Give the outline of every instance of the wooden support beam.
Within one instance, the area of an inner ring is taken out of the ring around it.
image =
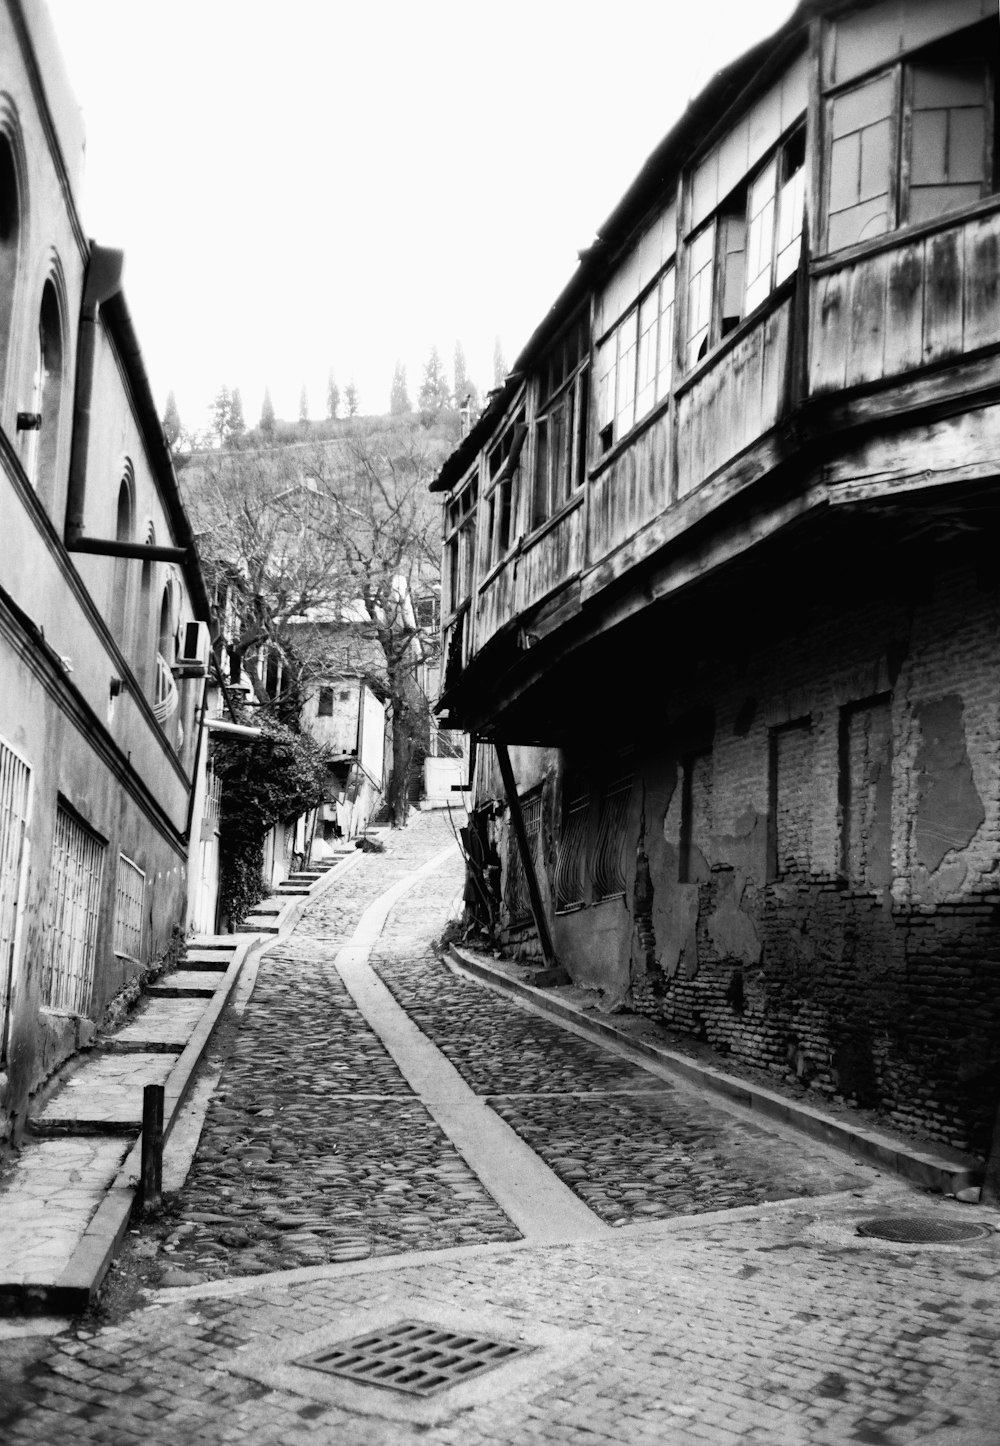
[[[552,940],[538,885],[535,867],[525,830],[522,811],[506,744],[493,740],[509,809],[513,829],[528,889],[531,910],[547,968],[554,967],[556,962]]]

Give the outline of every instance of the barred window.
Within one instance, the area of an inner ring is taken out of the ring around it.
[[[562,830],[555,872],[555,897],[557,911],[567,911],[580,907],[585,903],[586,877],[586,849],[590,803],[589,792],[583,791],[570,798],[564,808]]]
[[[508,855],[504,897],[512,923],[529,918],[531,913],[530,897],[526,878],[514,831],[511,827],[508,837]],[[530,854],[534,861],[537,857],[537,847],[541,826],[541,793],[521,800],[521,811]]]
[[[44,996],[49,1007],[84,1014],[89,1006],[93,980],[100,893],[105,847],[101,840],[60,805],[57,809],[48,900],[48,921],[43,977]]]
[[[619,779],[606,788],[601,797],[599,819],[592,863],[592,876],[595,902],[615,897],[627,892],[624,859],[627,817],[632,784],[631,775]]]
[[[24,844],[31,801],[31,771],[27,762],[0,740],[0,1061],[6,1054],[7,1015],[11,985],[24,858]]]
[[[116,893],[114,937],[114,949],[116,954],[137,961],[142,960],[143,924],[143,910],[146,874],[124,854],[119,854]]]

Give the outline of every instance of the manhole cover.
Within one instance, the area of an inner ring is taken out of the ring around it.
[[[460,1382],[468,1381],[515,1357],[529,1353],[534,1347],[516,1345],[482,1336],[446,1331],[426,1322],[404,1321],[397,1324],[357,1337],[298,1360],[295,1364],[353,1380],[378,1385],[422,1397],[432,1396]]]
[[[917,1244],[948,1243],[954,1244],[986,1238],[992,1233],[989,1227],[974,1223],[944,1221],[933,1217],[914,1216],[877,1217],[857,1225],[857,1233],[862,1236],[876,1238],[899,1243]]]

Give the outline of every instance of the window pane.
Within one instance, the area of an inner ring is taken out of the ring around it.
[[[658,353],[659,359],[656,388],[657,398],[662,399],[667,393],[671,384],[674,343],[673,328],[674,316],[675,272],[672,266],[662,279],[660,287],[660,305]]]
[[[637,420],[646,415],[654,405],[656,392],[656,353],[659,304],[658,289],[654,287],[641,304],[639,314],[639,341],[636,416]]]
[[[619,343],[615,434],[616,438],[631,428],[634,422],[634,412],[638,311],[634,310],[622,323],[619,329]]]
[[[892,157],[892,124],[890,120],[884,120],[861,131],[861,148],[859,190],[859,200],[868,200],[887,193]]]
[[[781,190],[778,206],[777,245],[777,255],[775,273],[775,284],[779,284],[796,269],[799,258],[803,220],[805,172],[804,166],[800,166],[789,178]]]
[[[884,75],[844,93],[834,99],[831,110],[831,134],[835,140],[891,116],[892,108],[892,76]]]
[[[746,254],[746,293],[743,312],[751,311],[764,300],[770,290],[775,214],[775,191],[777,168],[776,159],[772,159],[750,187],[749,196]]]
[[[913,224],[940,216],[951,210],[971,204],[980,199],[981,187],[977,184],[962,186],[943,185],[939,186],[912,187],[910,192],[909,221]]]
[[[715,227],[714,222],[691,241],[689,251],[689,277],[687,334],[685,351],[688,368],[693,367],[707,349],[708,335],[711,318],[712,296],[712,274],[714,255]]]
[[[617,348],[617,331],[614,331],[598,349],[596,361],[597,393],[597,430],[601,433],[613,423],[614,415]]]
[[[892,85],[890,77],[884,76],[834,98],[830,110],[832,141],[828,201],[829,227],[828,246],[835,249],[883,232],[893,223],[889,215],[889,180],[893,159]]]

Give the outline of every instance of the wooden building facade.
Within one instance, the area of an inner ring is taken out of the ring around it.
[[[536,935],[489,745],[509,750],[540,894],[543,928],[571,976],[780,1075],[883,1112],[902,1126],[971,1150],[984,1150],[1000,1090],[1000,489],[1000,184],[996,90],[1000,31],[995,0],[808,0],[778,32],[716,77],[654,152],[479,420],[433,484],[444,496],[444,723],[478,738],[480,827],[501,855],[498,909],[508,941]]]

